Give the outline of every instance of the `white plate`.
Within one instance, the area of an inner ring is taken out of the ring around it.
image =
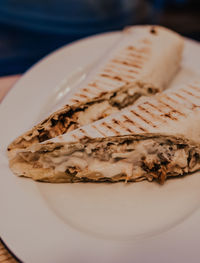
[[[1,148],[0,165],[0,212],[0,235],[12,251],[24,262],[121,262],[199,262],[199,249],[200,233],[199,229],[200,209],[200,177],[198,173],[181,179],[170,180],[163,186],[145,182],[134,184],[55,184],[37,183],[30,180],[16,177],[9,170],[5,152],[7,145],[17,136],[29,128],[52,109],[64,103],[63,96],[66,100],[66,86],[59,88],[62,81],[68,76],[68,82],[73,86],[71,74],[79,76],[99,58],[119,37],[119,33],[111,33],[97,36],[83,40],[67,46],[55,52],[37,64],[23,76],[9,93],[0,107],[1,132],[0,141]],[[198,75],[200,67],[200,45],[187,39],[181,71],[172,84],[179,83]]]

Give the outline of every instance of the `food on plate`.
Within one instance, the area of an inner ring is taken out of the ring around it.
[[[74,143],[54,143],[48,142],[41,144],[34,144],[31,149],[26,149],[18,154],[10,162],[10,166],[13,172],[20,176],[30,177],[35,180],[54,183],[59,183],[64,182],[68,183],[83,182],[117,182],[121,181],[132,182],[136,182],[144,180],[152,181],[154,180],[163,184],[167,178],[181,176],[197,171],[200,167],[200,144],[191,141],[180,136],[164,135],[157,133],[154,134],[149,133],[145,134],[126,135],[102,138],[93,138],[95,139],[86,138]]]
[[[105,56],[91,72],[81,88],[75,91],[69,99],[69,103],[60,110],[57,111],[27,132],[16,139],[9,145],[8,149],[10,155],[15,153],[16,150],[25,148],[35,143],[42,142],[73,130],[92,122],[103,118],[135,103],[142,95],[152,95],[159,91],[163,90],[177,71],[180,65],[183,47],[183,40],[181,36],[167,29],[157,26],[137,26],[125,29],[119,42]]]
[[[76,141],[86,137],[90,137],[92,138],[113,136],[129,134],[155,133],[181,134],[196,141],[200,141],[200,82],[195,80],[184,84],[180,84],[172,89],[168,89],[163,92],[151,97],[141,97],[136,104],[111,115],[105,118],[87,125],[83,126],[80,128],[52,139],[49,141],[56,142]]]
[[[157,92],[151,88],[147,87],[139,88],[139,84],[133,85],[129,86],[123,87],[117,90],[112,91],[103,93],[97,98],[71,105],[72,106],[67,105],[62,109],[54,113],[48,118],[36,126],[30,131],[29,131],[18,138],[9,146],[9,149],[14,150],[17,148],[25,148],[35,143],[42,142],[78,128],[81,126],[88,124],[117,112],[121,109],[126,107],[132,104],[142,95],[154,94]]]
[[[108,182],[127,181],[156,180],[162,184],[168,177],[180,176],[197,171],[200,167],[199,155],[200,151],[200,131],[199,127],[200,117],[200,83],[196,82],[182,85],[176,89],[168,90],[155,96],[150,98],[146,97],[141,99],[137,104],[110,116],[104,119],[82,127],[69,133],[52,139],[47,142],[34,144],[26,149],[21,149],[10,160],[10,166],[13,172],[20,176],[30,177],[35,180],[58,183],[61,182]]]
[[[158,26],[131,26],[122,31],[121,37],[114,46],[110,48],[95,68],[91,71],[83,85],[73,92],[69,99],[69,103],[76,103],[91,98],[98,97],[103,92],[119,88],[128,85],[137,81],[139,88],[142,86],[149,86],[154,90],[163,90],[179,69],[183,51],[184,43],[183,38],[178,34],[166,28]]]

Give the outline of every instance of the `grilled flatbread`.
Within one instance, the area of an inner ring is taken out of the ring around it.
[[[62,142],[77,141],[85,137],[92,137],[90,138],[102,137],[115,136],[128,134],[149,133],[156,133],[181,134],[196,141],[200,141],[200,81],[192,81],[185,84],[181,84],[175,88],[166,90],[163,92],[151,97],[141,97],[135,105],[126,108],[105,118],[87,125],[83,126],[80,128],[52,139],[49,141],[56,142]]]
[[[169,177],[180,176],[199,170],[200,134],[200,83],[195,82],[187,85],[182,85],[176,90],[168,90],[163,93],[150,98],[144,98],[135,105],[110,116],[104,119],[88,125],[44,143],[39,143],[20,151],[15,157],[10,159],[10,166],[15,174],[22,176],[30,177],[35,180],[58,183],[61,182],[104,182],[131,181],[135,182],[143,180],[155,180],[162,183]],[[185,139],[186,136],[193,139]],[[87,136],[94,137],[89,139]],[[178,133],[183,135],[175,135]]]
[[[116,46],[98,65],[89,76],[84,86],[78,89],[69,100],[69,104],[56,112],[24,134],[17,138],[14,142],[9,145],[9,152],[14,154],[15,150],[25,148],[35,143],[42,142],[73,130],[92,122],[103,118],[135,103],[142,95],[152,95],[164,89],[177,71],[179,67],[183,48],[183,39],[177,34],[167,29],[157,26],[138,26],[131,27],[123,31],[121,40]]]
[[[200,82],[191,82],[193,83],[182,85],[174,90],[168,90],[153,97],[149,98],[142,98],[137,104],[110,116],[104,119],[82,127],[76,130],[55,138],[43,143],[38,143],[26,149],[21,149],[14,157],[10,159],[10,166],[14,173],[19,175],[30,177],[36,180],[51,182],[83,182],[87,181],[96,182],[109,181],[107,182],[126,181],[156,180],[162,183],[169,177],[182,175],[199,170],[200,122]]]
[[[67,182],[65,183],[86,182],[117,182],[121,181],[132,182],[136,182],[144,180],[152,181],[154,180],[163,184],[167,178],[181,176],[194,172],[200,169],[200,144],[195,143],[182,137],[164,135],[157,133],[153,134],[149,134],[117,136],[104,138],[98,138],[92,139],[86,138],[74,143],[51,143],[47,142],[43,144],[39,144],[18,154],[15,158],[10,161],[10,166],[14,173],[20,176],[30,177],[35,180],[56,183]]]

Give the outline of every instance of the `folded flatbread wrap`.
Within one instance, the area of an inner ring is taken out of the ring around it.
[[[45,143],[37,148],[36,144],[34,151],[26,150],[20,153],[10,162],[10,166],[14,173],[20,176],[30,177],[35,180],[55,183],[68,182],[66,183],[83,182],[120,182],[118,181],[135,182],[146,180],[151,181],[155,180],[163,184],[168,177],[173,177],[182,176],[200,169],[200,145],[182,137],[162,135],[158,133],[154,134],[149,133],[140,135],[129,135],[90,139],[86,138],[74,143]]]
[[[166,90],[163,92],[151,97],[143,97],[138,100],[135,105],[126,108],[105,118],[87,125],[83,126],[76,130],[51,139],[52,142],[66,142],[77,141],[85,137],[95,138],[100,137],[116,136],[128,134],[149,133],[154,133],[181,134],[196,141],[200,141],[200,81],[192,81],[185,84],[181,84],[175,88]]]
[[[165,28],[157,26],[137,26],[128,28],[122,32],[122,38],[109,54],[107,54],[90,74],[86,82],[78,90],[76,89],[69,99],[68,104],[48,117],[30,130],[13,141],[9,146],[10,153],[14,150],[20,148],[25,148],[35,143],[44,141],[65,133],[69,132],[82,126],[110,115],[130,105],[133,105],[142,95],[152,95],[164,89],[177,71],[180,65],[183,47],[183,39],[177,34]]]
[[[21,149],[14,157],[10,159],[10,167],[16,175],[29,177],[35,180],[57,183],[62,182],[95,182],[140,181],[146,179],[150,181],[155,180],[162,183],[169,177],[180,176],[199,170],[200,166],[200,129],[199,125],[200,121],[200,83],[196,83],[181,86],[176,90],[169,90],[163,93],[150,98],[142,98],[137,104],[110,116],[104,119],[85,126],[69,133],[55,138],[47,142],[37,143],[26,149]]]

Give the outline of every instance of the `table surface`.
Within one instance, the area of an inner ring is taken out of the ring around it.
[[[1,103],[3,99],[12,87],[17,80],[19,79],[20,75],[15,75],[11,76],[5,77],[0,77],[0,103]],[[10,253],[5,247],[1,241],[0,242],[0,263],[16,263],[17,261]]]

